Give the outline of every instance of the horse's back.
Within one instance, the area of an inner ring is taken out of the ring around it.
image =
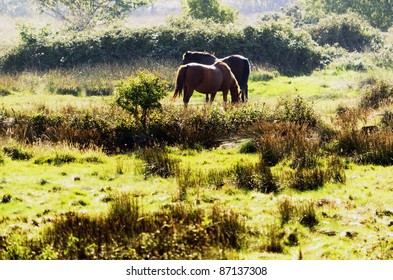
[[[224,75],[221,69],[214,64],[212,65],[207,65],[196,63],[190,63],[185,66],[187,66],[186,81],[189,86],[193,88],[197,91],[201,93],[209,93],[218,91],[221,87]]]

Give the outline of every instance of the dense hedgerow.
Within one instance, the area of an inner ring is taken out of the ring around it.
[[[188,50],[202,50],[214,53],[219,57],[225,56],[236,53],[242,54],[255,63],[264,63],[272,65],[285,74],[307,73],[320,66],[325,59],[322,54],[318,51],[307,33],[300,33],[289,26],[283,24],[267,22],[257,26],[249,26],[243,29],[220,25],[209,22],[197,21],[190,24],[179,21],[165,26],[150,28],[125,30],[121,29],[106,31],[98,34],[76,35],[53,38],[44,31],[37,34],[25,32],[22,44],[8,53],[1,61],[3,72],[14,72],[32,68],[42,70],[61,67],[73,67],[83,64],[111,63],[115,62],[123,63],[142,58],[167,59],[177,59],[180,63],[182,54]]]

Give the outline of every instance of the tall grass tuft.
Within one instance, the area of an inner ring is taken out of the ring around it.
[[[323,186],[326,181],[326,171],[323,169],[319,167],[311,168],[306,168],[300,167],[295,170],[294,175],[290,183],[290,187],[297,190],[302,191],[306,191],[315,190]]]
[[[234,175],[235,185],[239,188],[247,190],[253,190],[265,193],[277,192],[279,188],[276,178],[272,174],[270,166],[266,165],[263,158],[260,158],[260,161],[256,164],[249,164],[237,163],[232,169],[233,177]]]
[[[276,224],[272,224],[267,226],[265,233],[265,239],[266,239],[261,248],[261,250],[273,253],[283,253],[285,249],[284,245],[283,244],[283,238],[285,234],[281,227]]]
[[[139,153],[139,157],[144,161],[143,168],[143,173],[145,178],[152,176],[159,176],[165,178],[175,175],[178,168],[178,160],[171,158],[165,148],[157,147],[147,147],[142,149],[141,149]]]
[[[245,224],[239,215],[235,213],[231,210],[225,210],[217,204],[213,206],[211,218],[212,219],[211,224],[208,229],[208,233],[212,236],[213,242],[216,244],[222,244],[231,248],[240,249],[244,243],[244,239],[242,235],[245,231]]]
[[[381,80],[382,81],[377,81],[375,84],[371,85],[364,95],[363,95],[361,99],[360,106],[362,108],[366,108],[377,109],[383,106],[392,104],[393,102],[393,85],[387,81]]]
[[[385,111],[382,116],[381,123],[383,127],[393,130],[393,111]]]
[[[315,227],[319,223],[317,215],[315,209],[314,203],[309,201],[297,200],[290,197],[284,197],[279,200],[277,204],[278,210],[280,216],[281,226],[282,226],[292,221],[294,222],[298,222],[304,226],[311,228]]]
[[[261,123],[254,125],[250,130],[253,135],[256,139],[258,149],[265,163],[270,166],[274,166],[286,158],[300,158],[310,154],[317,154],[321,142],[320,135],[308,126],[306,125],[301,125],[294,122],[277,122],[273,123],[265,122],[261,122]]]
[[[334,155],[328,159],[326,174],[327,179],[334,183],[345,183],[346,181],[346,175],[345,170],[346,168],[344,163],[343,160],[336,155]]]

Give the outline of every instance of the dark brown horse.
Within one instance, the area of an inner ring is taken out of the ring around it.
[[[193,52],[187,51],[183,56],[182,64],[187,64],[193,62],[209,65],[211,65],[218,61],[222,61],[226,63],[230,68],[232,72],[237,80],[241,89],[242,99],[243,103],[248,101],[248,80],[250,72],[250,64],[247,58],[240,55],[233,55],[220,59],[209,53],[205,52]],[[206,101],[208,101],[208,95],[206,95]]]
[[[224,102],[227,102],[227,95],[229,90],[231,94],[231,102],[239,102],[240,93],[240,89],[236,79],[227,64],[219,61],[211,65],[207,65],[196,63],[191,63],[180,66],[177,72],[176,85],[175,91],[173,97],[173,99],[180,95],[182,90],[184,90],[183,102],[186,108],[194,90],[206,94],[211,93],[210,102],[213,102],[217,91],[222,91]]]

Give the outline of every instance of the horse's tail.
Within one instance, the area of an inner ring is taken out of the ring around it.
[[[183,88],[184,88],[185,77],[186,71],[188,67],[187,65],[183,66],[182,66],[178,69],[176,83],[175,91],[173,96],[172,99],[176,99],[179,96],[181,96]]]
[[[251,67],[248,59],[245,59],[244,62],[244,69],[243,74],[241,78],[241,81],[238,81],[240,85],[247,84],[249,76],[251,71]]]
[[[239,82],[238,80],[238,82],[241,89],[242,101],[247,102],[248,100],[248,81],[251,70],[251,66],[248,59],[246,58],[245,57],[244,64],[244,70]]]

